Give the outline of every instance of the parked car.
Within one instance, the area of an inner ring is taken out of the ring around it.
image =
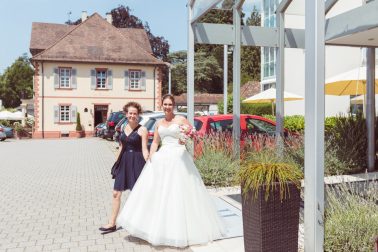
[[[153,139],[156,122],[164,118],[165,115],[164,112],[157,111],[159,112],[150,112],[141,114],[139,118],[139,124],[146,127],[148,131],[148,148],[149,148],[151,144]],[[127,119],[125,118],[117,124],[115,128],[117,133],[115,133],[115,138],[117,137],[116,141],[118,141],[118,138],[121,131],[121,127],[123,123],[127,123]],[[186,117],[186,113],[177,112],[174,114],[179,115],[181,115]]]
[[[267,135],[274,136],[276,133],[276,123],[266,118],[260,116],[244,114],[240,114],[240,131],[241,129],[240,147],[244,148],[246,139],[253,139],[255,135]],[[196,129],[199,137],[213,133],[221,132],[224,134],[229,135],[229,140],[231,145],[232,139],[231,137],[233,129],[233,117],[232,113],[227,115],[223,115],[201,116],[194,118],[194,126]],[[195,148],[196,155],[200,154],[202,150],[202,146],[201,141],[197,141]],[[290,132],[286,129],[284,129],[284,136],[295,135],[295,134]]]
[[[14,132],[13,128],[5,126],[1,124],[0,123],[0,128],[3,128],[3,130],[7,138],[13,138],[14,136]]]
[[[127,121],[128,121],[126,117],[125,117],[120,121],[119,121],[117,125],[115,127],[115,132],[113,136],[113,140],[117,142],[119,141],[119,137],[121,133],[122,127],[126,122],[127,125]],[[142,117],[139,117],[139,124],[142,119]]]
[[[199,135],[207,134],[213,132],[228,132],[232,133],[233,127],[233,114],[228,114],[226,115],[219,115],[203,116],[199,116],[194,118],[194,125]],[[273,135],[275,134],[276,126],[275,122],[263,117],[254,115],[242,114],[240,116],[240,121],[241,135],[243,136],[255,134],[266,134]],[[284,134],[287,135],[288,134],[288,130],[284,128]]]
[[[103,136],[101,136],[105,139],[113,139],[113,136],[115,132],[115,127],[118,123],[120,121],[125,117],[125,115],[123,111],[120,111],[116,112],[111,112],[106,122],[106,128]]]
[[[164,118],[165,116],[166,115],[162,112],[157,112],[153,113],[142,116],[143,118],[140,124],[146,127],[148,132],[148,149],[152,143],[153,139],[156,122]],[[186,117],[187,117],[187,113],[175,112],[175,115],[180,115]]]
[[[4,134],[4,130],[1,126],[0,128],[0,141],[4,141],[7,137],[5,133]]]
[[[96,125],[94,131],[94,136],[99,137],[101,137],[103,135],[106,128],[106,123],[100,123]]]

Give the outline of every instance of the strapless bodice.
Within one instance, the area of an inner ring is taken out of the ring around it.
[[[162,145],[178,145],[182,146],[183,145],[179,144],[179,137],[180,131],[179,124],[175,123],[173,123],[168,126],[160,125],[158,128],[158,132],[162,142]]]

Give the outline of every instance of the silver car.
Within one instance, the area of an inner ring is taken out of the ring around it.
[[[4,141],[7,137],[2,128],[0,128],[0,141]]]

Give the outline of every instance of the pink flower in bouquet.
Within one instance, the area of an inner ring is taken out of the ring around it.
[[[181,125],[180,125],[179,129],[180,129],[179,139],[180,143],[185,144],[189,139],[193,139],[196,133],[196,129],[189,125],[185,124]]]

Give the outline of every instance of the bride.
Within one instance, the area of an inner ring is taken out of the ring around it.
[[[225,233],[224,227],[217,212],[214,204],[204,185],[191,156],[187,151],[185,147],[179,140],[180,125],[189,124],[186,118],[173,114],[174,100],[173,96],[168,94],[163,97],[162,102],[165,118],[158,122],[154,134],[154,139],[151,146],[150,157],[126,202],[117,220],[117,224],[127,230],[131,235],[145,240],[154,245],[163,245],[181,247],[197,244],[205,244],[211,241],[222,238]],[[157,151],[160,141],[162,141],[161,148]]]

